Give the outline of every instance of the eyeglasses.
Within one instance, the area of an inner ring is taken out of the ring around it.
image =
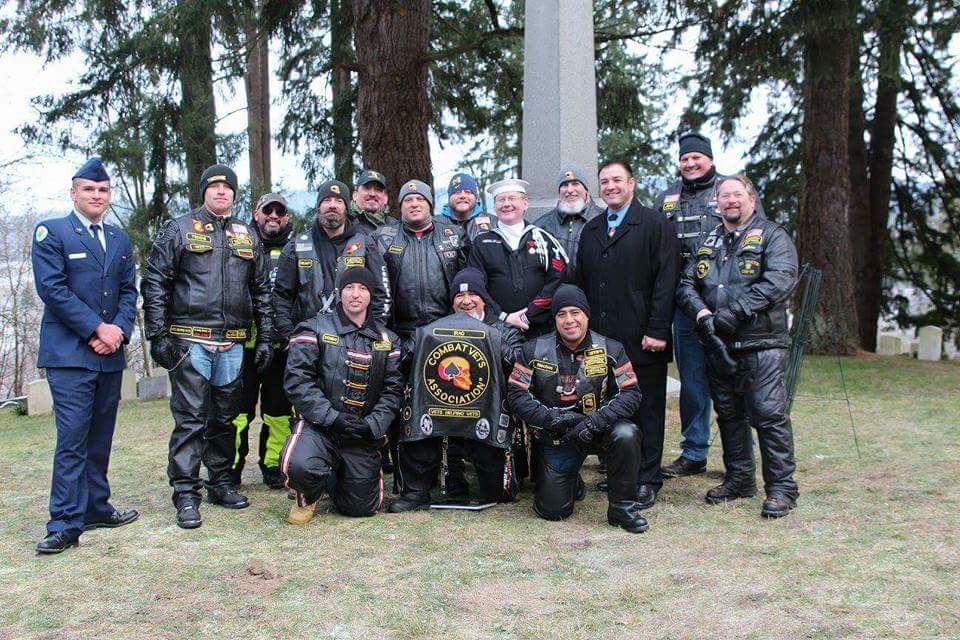
[[[513,194],[511,195],[506,195],[498,196],[494,199],[496,204],[504,203],[508,203],[515,204],[525,200],[525,196]]]
[[[267,207],[262,210],[263,215],[268,216],[272,215],[279,218],[283,218],[289,215],[287,210],[279,207]]]

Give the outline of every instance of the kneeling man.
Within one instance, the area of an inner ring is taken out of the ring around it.
[[[534,429],[538,453],[536,457],[534,511],[545,520],[562,520],[572,515],[579,484],[579,471],[586,456],[592,453],[604,453],[608,467],[608,522],[635,534],[646,531],[649,525],[638,509],[636,480],[641,456],[639,430],[630,419],[640,408],[641,395],[632,366],[621,343],[588,330],[590,307],[582,290],[572,285],[562,285],[553,298],[551,311],[555,319],[555,331],[527,342],[508,380],[508,394],[510,410]]]
[[[401,414],[403,426],[399,451],[401,495],[388,509],[394,513],[431,508],[430,494],[443,461],[443,442],[447,440],[451,451],[471,461],[476,469],[480,504],[511,501],[516,490],[511,447],[513,432],[510,417],[504,410],[506,375],[512,368],[521,339],[518,332],[497,319],[495,307],[486,290],[483,273],[472,267],[459,272],[451,285],[454,313],[416,330],[412,345],[411,388]],[[469,499],[466,483],[461,473],[452,473],[452,492],[461,503]]]
[[[319,314],[297,326],[290,340],[284,388],[299,418],[281,454],[281,468],[287,479],[287,486],[296,492],[296,503],[291,509],[288,521],[292,524],[307,524],[313,517],[317,502],[325,491],[329,494],[336,509],[347,516],[371,516],[379,510],[383,495],[381,457],[388,429],[399,407],[403,385],[399,369],[400,351],[398,338],[368,313],[372,294],[378,284],[372,272],[362,266],[342,270],[337,283],[340,299],[334,313]]]

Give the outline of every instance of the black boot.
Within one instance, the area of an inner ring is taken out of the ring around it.
[[[706,503],[717,504],[729,502],[741,498],[747,498],[755,496],[757,492],[756,485],[736,486],[725,481],[725,482],[708,490],[705,496]]]
[[[785,495],[779,494],[774,494],[767,497],[762,506],[761,515],[766,518],[778,518],[786,516],[796,505],[795,501]]]
[[[640,513],[635,502],[627,501],[614,502],[609,504],[607,515],[609,524],[620,527],[631,533],[641,533],[645,531],[649,528],[647,521]]]
[[[178,526],[185,529],[193,529],[201,526],[202,520],[196,503],[193,499],[185,498],[176,501],[175,505],[177,510],[176,519]]]
[[[431,501],[429,494],[410,492],[403,494],[391,503],[388,508],[388,512],[393,513],[400,513],[410,511],[426,510],[430,508]]]
[[[218,485],[208,487],[208,501],[226,508],[235,509],[242,509],[250,506],[249,500],[245,495],[241,494],[231,485]]]
[[[273,490],[283,489],[285,485],[286,479],[285,477],[278,467],[269,467],[264,469],[263,470],[263,476],[264,484],[269,488]]]
[[[242,483],[242,469],[230,469],[230,480],[233,486],[238,489]]]

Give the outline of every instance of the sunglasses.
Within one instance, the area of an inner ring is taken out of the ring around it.
[[[276,217],[281,218],[288,216],[288,211],[281,207],[274,207],[268,206],[261,211],[266,216],[270,216],[272,215]]]

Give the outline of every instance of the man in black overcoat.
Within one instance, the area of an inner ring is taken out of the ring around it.
[[[679,256],[674,223],[633,198],[636,184],[630,165],[621,159],[603,163],[599,172],[600,194],[607,206],[603,214],[592,219],[585,225],[581,238],[576,270],[577,283],[587,294],[593,312],[590,318],[590,329],[623,343],[635,371],[643,400],[634,421],[640,429],[642,441],[642,457],[638,481],[638,504],[642,509],[651,507],[662,484],[660,471],[664,432],[667,364],[671,361],[671,327],[679,270]]]

